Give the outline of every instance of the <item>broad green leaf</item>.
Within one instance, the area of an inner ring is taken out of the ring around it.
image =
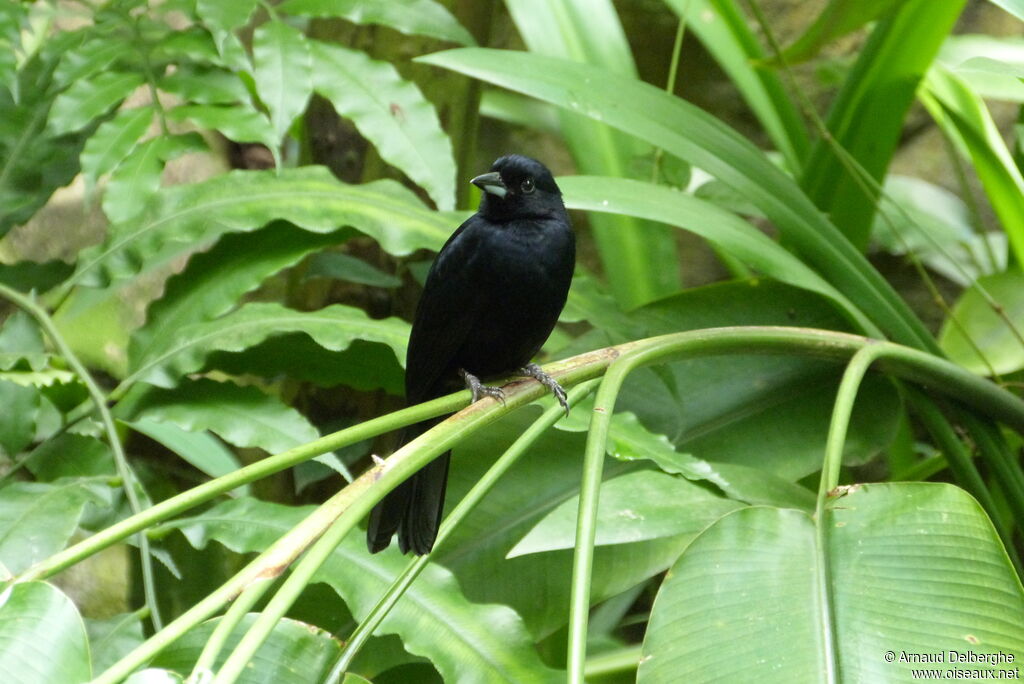
[[[428,36],[465,45],[476,45],[473,37],[441,3],[430,0],[287,0],[279,6],[281,12],[318,17],[339,17],[358,24],[374,24],[381,25],[405,34]]]
[[[534,682],[558,681],[557,673],[542,664],[518,616],[506,606],[474,604],[464,597],[451,573],[438,565],[429,565],[381,625],[380,633],[398,633],[409,652],[429,658],[447,680],[463,682],[525,681]],[[213,538],[237,553],[263,550],[312,511],[312,507],[294,508],[247,499],[221,503],[205,514],[163,525],[181,529],[192,544],[200,548]],[[406,565],[407,560],[394,549],[375,555],[368,554],[360,534],[352,534],[337,548],[314,577],[314,581],[327,583],[339,593],[357,618],[364,616]]]
[[[760,231],[738,217],[707,202],[668,188],[632,180],[587,176],[572,176],[558,179],[565,196],[566,206],[591,211],[620,213],[679,226],[704,237],[724,251],[746,264],[782,282],[825,295],[841,307],[852,320],[864,327],[871,325],[850,302],[807,266]]]
[[[299,331],[313,338],[318,345],[333,351],[343,351],[358,339],[389,346],[397,358],[404,358],[409,324],[397,318],[371,319],[361,309],[340,305],[333,305],[317,311],[305,312],[297,311],[272,303],[250,303],[227,315],[212,321],[184,325],[153,354],[137,361],[123,385],[141,381],[161,387],[175,387],[186,374],[200,370],[213,351],[241,351],[257,344],[270,337]]]
[[[184,325],[213,319],[229,311],[236,306],[244,294],[257,288],[266,278],[296,263],[309,253],[344,241],[355,232],[348,229],[326,233],[316,233],[293,227],[284,222],[274,222],[264,228],[247,234],[229,234],[222,236],[210,250],[194,255],[182,272],[171,277],[165,285],[163,296],[153,302],[147,311],[145,324],[132,333],[129,349],[130,363],[135,364],[168,342],[170,337]]]
[[[631,543],[685,535],[695,537],[705,528],[723,515],[742,507],[740,503],[719,497],[685,479],[666,474],[656,470],[636,470],[603,482],[601,486],[595,545],[600,546]],[[579,496],[574,496],[563,501],[531,529],[508,553],[509,558],[575,547]]]
[[[550,511],[578,495],[581,459],[586,435],[549,430],[533,445],[444,544],[435,550],[436,561],[454,572],[463,591],[473,602],[508,604],[521,615],[534,639],[540,639],[565,626],[567,620],[573,555],[570,549],[507,559],[508,552]],[[678,537],[596,547],[590,599],[593,605],[638,585],[668,568],[693,537],[685,534]],[[538,415],[537,406],[512,414],[456,446],[449,476],[446,504],[450,509]],[[605,460],[604,478],[606,482],[642,468],[641,464]]]
[[[115,477],[116,468],[110,448],[96,437],[65,432],[41,444],[35,451],[27,466],[40,482],[53,482],[62,478]]]
[[[402,281],[397,277],[379,270],[365,261],[353,256],[339,252],[323,252],[313,256],[304,275],[304,280],[323,278],[346,281],[375,287],[388,288],[400,287]]]
[[[803,257],[879,327],[866,332],[878,335],[880,329],[895,339],[911,346],[933,349],[932,338],[904,302],[870,264],[814,206],[804,193],[747,140],[703,111],[648,84],[593,67],[511,51],[464,48],[421,57],[421,61],[458,71],[538,98],[603,121],[657,145],[708,172],[745,195],[773,221],[784,238],[794,245]]]
[[[879,185],[899,142],[907,112],[913,103],[917,87],[960,14],[966,0],[906,0],[877,24],[832,105],[826,123],[830,136],[817,142],[805,167],[801,182],[808,195],[857,249],[866,249],[877,200],[877,191],[864,189],[865,180],[851,175],[847,162],[841,161],[832,148],[840,146]],[[866,9],[867,2],[860,0],[857,6]]]
[[[347,185],[338,181],[323,167],[304,168],[265,172],[235,171],[203,182],[163,189],[139,218],[111,226],[106,242],[82,252],[77,271],[64,285],[102,286],[140,273],[229,232],[251,232],[276,219],[284,219],[308,230],[324,234],[348,224],[376,239],[386,251],[401,256],[422,248],[438,249],[454,229],[454,223],[444,215],[426,210],[413,194],[393,181],[383,180],[361,185]]]
[[[222,56],[228,55],[234,36],[233,31],[247,24],[255,9],[258,4],[258,0],[196,0],[196,12],[213,36],[218,52]]]
[[[101,125],[86,143],[81,156],[81,167],[87,186],[91,188],[101,176],[115,169],[133,149],[141,137],[148,129],[153,117],[153,109],[147,106],[120,111],[115,117]]]
[[[171,120],[180,121],[188,120],[203,129],[218,131],[231,141],[260,143],[272,148],[278,145],[281,139],[276,135],[272,122],[263,114],[255,110],[249,102],[227,106],[198,104],[194,105],[181,105],[169,111],[168,116]]]
[[[12,264],[0,264],[0,282],[22,292],[34,291],[44,293],[65,279],[74,270],[74,266],[58,259],[54,259],[46,262],[22,261]],[[4,221],[0,220],[0,233],[2,233]]]
[[[82,41],[62,54],[54,74],[54,81],[63,86],[68,86],[93,76],[99,72],[106,70],[116,59],[130,53],[134,49],[128,43],[118,36],[108,35],[100,36],[93,34],[86,29],[81,33]]]
[[[968,286],[981,275],[1006,270],[1007,245],[1005,235],[997,232],[975,232],[966,203],[954,194],[934,184],[908,176],[890,175],[885,182],[885,194],[888,210],[877,216],[872,231],[873,239],[883,248],[893,254],[913,254],[930,268],[964,287]]]
[[[100,73],[92,77],[78,80],[56,98],[50,111],[48,129],[55,134],[69,133],[78,130],[115,107],[145,80],[140,73],[130,72],[123,73],[110,71]]]
[[[831,0],[804,33],[783,51],[783,58],[790,63],[798,63],[815,57],[825,45],[849,33],[878,18],[897,4],[896,0]]]
[[[103,619],[85,619],[85,625],[89,639],[89,648],[94,672],[99,673],[105,670],[142,643],[145,639],[142,622],[138,613],[126,613]]]
[[[276,137],[275,143],[272,148],[276,148],[295,120],[305,109],[313,89],[313,61],[309,43],[304,35],[296,29],[278,20],[271,20],[257,28],[253,37],[254,77],[257,94],[268,109]]]
[[[693,31],[736,87],[775,145],[785,158],[789,169],[795,173],[803,166],[810,144],[806,128],[798,110],[775,71],[762,67],[765,56],[760,39],[750,28],[747,17],[734,0],[667,0],[667,4],[686,22],[686,30]]]
[[[951,360],[978,374],[989,375],[992,370],[1001,375],[1012,373],[1024,368],[1024,276],[1018,269],[980,277],[976,284],[964,292],[954,305],[939,334],[939,344]],[[1002,310],[1003,316],[998,314],[980,292],[982,287]],[[979,350],[985,359],[978,357]]]
[[[317,67],[313,77],[315,91],[328,100],[340,116],[351,119],[361,134],[374,145],[383,159],[402,171],[412,180],[425,189],[441,210],[454,209],[456,168],[451,142],[442,128],[435,109],[413,82],[403,79],[390,63],[371,59],[362,52],[320,42],[312,42],[312,50]]]
[[[249,93],[242,79],[236,74],[223,69],[202,67],[186,64],[160,79],[158,83],[160,90],[174,94],[186,101],[198,104],[229,104],[248,101]]]
[[[961,79],[937,64],[929,73],[921,98],[930,113],[942,127],[945,133],[957,143],[962,153],[971,158],[990,202],[1006,233],[1017,264],[1024,264],[1024,179],[984,103]]]
[[[18,310],[12,313],[0,325],[0,353],[19,355],[43,354],[46,349],[40,328],[26,312]],[[45,365],[45,361],[41,359],[32,367],[37,369]],[[11,365],[0,363],[0,369],[5,370],[11,369]]]
[[[125,421],[126,425],[156,441],[211,478],[219,477],[238,470],[242,465],[238,458],[218,440],[206,432],[190,432],[170,422],[162,422],[145,418]],[[231,491],[236,495],[247,495],[252,490],[248,484]]]
[[[4,682],[11,684],[81,684],[91,679],[89,649],[85,629],[81,618],[71,599],[50,584],[35,581],[16,584],[8,587],[0,594],[0,672],[4,672]]]
[[[160,188],[161,176],[166,162],[189,152],[201,151],[206,149],[204,140],[196,132],[182,135],[161,136],[142,142],[121,162],[111,175],[104,191],[102,206],[104,212],[110,221],[115,224],[128,221],[139,215]]]
[[[4,487],[0,499],[0,560],[10,571],[17,573],[52,554],[62,550],[75,531],[86,504],[91,502],[98,505],[109,504],[107,477],[94,478],[71,478],[52,483],[15,482]]]
[[[646,634],[637,682],[721,680],[725,681],[816,682],[848,681],[911,681],[911,668],[965,669],[949,660],[949,651],[978,655],[1003,653],[1017,661],[1024,655],[1024,591],[991,524],[977,503],[961,490],[947,484],[903,483],[854,486],[847,494],[831,500],[821,532],[810,515],[792,510],[754,507],[741,510],[720,519],[691,544],[670,571],[655,600]],[[942,662],[922,666],[899,659],[901,654],[946,654]],[[734,644],[723,653],[721,643]]]
[[[507,0],[506,6],[521,36],[532,53],[600,66],[624,77],[637,79],[637,70],[622,26],[610,0]],[[607,279],[615,296],[627,309],[677,291],[681,286],[674,238],[667,229],[624,217],[593,216],[591,227]],[[579,170],[586,174],[623,177],[636,175],[653,150],[634,136],[632,131],[612,128],[597,117],[588,118],[571,109],[559,111],[562,131]]]
[[[319,434],[304,416],[272,395],[267,394],[254,387],[243,387],[230,382],[217,382],[207,379],[186,380],[173,390],[150,390],[133,410],[135,418],[152,422],[171,423],[191,432],[209,430],[229,443],[242,447],[259,447],[271,453],[283,451],[318,438]]]
[[[275,627],[236,682],[243,684],[306,684],[310,682],[323,681],[341,650],[341,644],[329,633],[313,625],[284,617]],[[188,675],[219,622],[219,618],[204,622],[162,651],[151,663],[155,666],[174,671],[181,675]],[[213,666],[215,671],[222,665],[256,618],[256,613],[244,617],[228,639]]]
[[[11,458],[31,443],[36,431],[36,420],[40,406],[40,395],[38,389],[14,383],[0,375],[0,405],[3,409],[0,413],[0,452]]]
[[[1019,36],[996,36],[976,34],[951,36],[942,47],[937,61],[964,80],[974,92],[984,98],[1024,103],[1024,83],[1020,80],[1024,74],[1024,40]]]

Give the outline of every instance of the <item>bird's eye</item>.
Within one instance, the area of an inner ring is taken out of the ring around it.
[[[528,194],[534,192],[534,182],[532,178],[528,178],[523,180],[521,184],[521,190],[524,194]]]

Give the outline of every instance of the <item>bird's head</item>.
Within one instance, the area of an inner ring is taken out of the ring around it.
[[[484,191],[481,199],[480,212],[492,220],[503,220],[554,215],[565,211],[560,191],[547,167],[538,161],[521,155],[507,155],[496,160],[488,172],[474,178],[470,181]]]

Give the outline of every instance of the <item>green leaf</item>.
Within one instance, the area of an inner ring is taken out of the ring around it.
[[[53,482],[62,478],[82,478],[115,477],[116,468],[110,448],[96,437],[65,432],[47,441],[37,448],[27,466],[40,482]]]
[[[715,59],[738,90],[776,147],[785,157],[788,168],[795,172],[802,168],[810,145],[807,131],[800,113],[775,71],[763,67],[765,53],[761,46],[761,40],[750,28],[746,15],[738,8],[733,0],[667,0],[667,4],[686,22],[686,29],[694,32],[706,49]]]
[[[341,650],[341,644],[329,633],[313,625],[284,617],[275,627],[236,682],[240,684],[306,684],[317,681],[323,681]],[[155,666],[175,671],[183,676],[189,673],[209,640],[220,618],[203,622],[161,652],[151,663]],[[244,617],[225,643],[213,667],[215,671],[222,665],[258,615],[250,614]]]
[[[374,287],[387,288],[395,288],[400,286],[402,281],[397,277],[381,271],[363,260],[340,252],[323,252],[313,256],[304,275],[304,280],[323,278],[342,280]]]
[[[218,52],[222,56],[228,55],[231,51],[231,46],[235,39],[232,31],[247,24],[257,5],[259,0],[196,0],[196,12],[213,36]]]
[[[139,139],[148,129],[153,117],[153,109],[149,106],[120,111],[115,117],[101,125],[86,143],[81,156],[81,167],[88,188],[94,186],[99,177],[115,169],[137,144]]]
[[[73,478],[52,483],[14,482],[3,488],[0,500],[0,560],[10,571],[17,573],[63,548],[76,530],[86,504],[91,502],[97,505],[109,504],[109,491],[106,485],[107,478]]]
[[[70,87],[56,98],[50,111],[48,129],[54,134],[68,133],[82,128],[118,105],[134,90],[145,81],[140,73],[101,72],[93,77],[75,81]]]
[[[40,393],[35,387],[25,387],[0,377],[0,405],[3,409],[0,413],[0,452],[12,458],[32,442],[36,429],[36,420],[40,407]]]
[[[1019,36],[998,36],[976,34],[950,36],[941,49],[937,61],[965,81],[971,89],[983,98],[1019,102],[1024,101],[1024,84],[1020,81],[1024,73],[1024,40]]]
[[[859,485],[830,503],[821,532],[807,513],[769,508],[746,508],[722,518],[691,544],[670,571],[655,600],[645,638],[637,682],[764,680],[765,663],[772,663],[770,681],[837,681],[826,673],[841,673],[844,681],[911,681],[911,668],[954,670],[965,666],[949,662],[948,652],[1024,657],[1024,592],[991,524],[975,501],[961,490],[943,483]],[[919,665],[898,659],[902,653],[948,655],[942,662]],[[741,634],[743,647],[731,649],[726,659],[716,645],[736,640]]]
[[[254,387],[242,387],[229,382],[217,382],[205,379],[183,381],[175,390],[150,390],[134,410],[135,419],[174,424],[190,432],[211,431],[229,443],[242,447],[259,447],[270,453],[280,452],[318,438],[319,434],[304,416],[275,397],[267,394]]]
[[[333,351],[344,351],[356,340],[364,340],[389,346],[397,358],[404,358],[409,325],[397,318],[371,319],[360,309],[341,305],[333,305],[317,311],[307,312],[295,311],[274,303],[250,303],[232,313],[212,321],[196,323],[182,327],[156,352],[133,365],[123,385],[141,381],[163,387],[175,387],[184,375],[199,370],[213,351],[240,351],[255,345],[272,336],[301,331],[313,338],[317,344]]]
[[[218,131],[231,141],[260,143],[272,148],[278,145],[281,139],[276,135],[272,122],[263,114],[255,110],[250,103],[244,102],[231,106],[205,105],[181,105],[169,111],[168,118],[174,121],[188,120],[203,129]]]
[[[408,35],[424,35],[464,45],[476,45],[473,37],[443,5],[433,0],[287,0],[277,8],[284,13],[318,17],[339,17],[358,24],[374,24],[381,25]]]
[[[128,426],[161,444],[203,473],[213,478],[219,477],[238,470],[242,465],[236,456],[214,437],[204,432],[190,432],[173,424],[143,418],[125,422]],[[250,485],[244,485],[232,491],[235,496],[249,494],[251,490]]]
[[[605,481],[601,486],[595,545],[600,546],[630,543],[686,535],[694,538],[705,528],[723,515],[742,507],[740,503],[719,497],[685,479],[676,477],[654,470],[636,470]],[[575,547],[579,495],[562,502],[533,527],[508,553],[508,558]]]
[[[451,573],[439,565],[430,564],[380,626],[380,633],[398,633],[409,652],[429,658],[448,681],[524,681],[535,682],[558,681],[557,672],[543,665],[518,617],[506,606],[473,604],[464,597]],[[312,507],[292,508],[251,499],[224,502],[198,517],[170,522],[163,527],[179,528],[198,549],[213,538],[237,553],[263,550],[312,511]],[[327,583],[339,593],[357,618],[364,616],[406,565],[406,559],[394,549],[375,555],[367,554],[364,541],[351,534],[333,553],[314,577],[314,581]]]
[[[964,292],[954,305],[939,334],[939,344],[951,360],[978,374],[989,375],[992,370],[1001,375],[1012,373],[1024,368],[1024,343],[1021,339],[1024,328],[1024,274],[1016,270],[980,277],[976,284]],[[981,287],[1002,309],[1004,316],[999,315],[981,293]],[[985,359],[978,356],[979,349]]]
[[[966,1],[905,0],[895,11],[877,24],[855,65],[832,104],[826,123],[830,136],[817,142],[804,169],[801,183],[812,200],[857,248],[864,249],[868,245],[871,222],[876,210],[877,191],[865,192],[863,179],[853,176],[833,150],[838,145],[862,167],[875,182],[880,184],[899,141],[907,112],[913,103],[917,87],[960,14]]]
[[[798,63],[815,57],[825,45],[849,33],[878,18],[897,4],[896,0],[831,0],[804,33],[785,49],[782,56],[788,63]]]
[[[106,242],[81,252],[78,270],[64,285],[104,286],[147,270],[227,232],[251,232],[276,219],[285,219],[307,230],[324,233],[336,230],[339,225],[350,225],[376,239],[386,251],[401,256],[422,248],[438,249],[453,230],[453,223],[446,216],[425,209],[413,194],[393,181],[383,180],[361,185],[347,185],[338,181],[323,166],[265,172],[235,171],[203,182],[163,189],[140,218],[111,226]]]
[[[229,234],[222,236],[210,250],[194,255],[184,270],[170,278],[165,285],[163,296],[153,302],[147,311],[145,324],[133,332],[129,347],[129,361],[134,366],[167,343],[171,336],[184,325],[213,319],[233,309],[244,294],[253,290],[268,277],[296,263],[309,253],[345,240],[355,232],[347,229],[326,233],[316,233],[296,228],[284,222],[274,222],[266,227],[247,234]]]
[[[223,69],[202,67],[197,65],[183,64],[172,73],[163,76],[157,83],[160,90],[174,94],[188,102],[207,105],[212,104],[229,104],[249,101],[249,93],[239,75]]]
[[[772,220],[785,240],[790,241],[811,266],[815,268],[889,336],[910,346],[932,348],[931,336],[889,284],[818,210],[795,184],[745,138],[701,110],[650,85],[593,67],[511,51],[464,48],[417,58],[421,61],[458,71],[599,119],[656,145],[705,170],[748,197]]]
[[[312,42],[312,50],[317,67],[313,77],[316,92],[328,100],[340,116],[351,119],[361,134],[374,145],[383,159],[402,171],[412,180],[425,189],[441,210],[454,209],[456,168],[451,141],[442,129],[435,109],[413,82],[403,79],[390,63],[371,59],[362,52],[320,42]]]
[[[63,53],[54,73],[54,81],[63,86],[68,86],[91,77],[100,72],[105,70],[119,58],[134,51],[132,46],[116,35],[96,35],[86,29],[81,32],[81,42]]]
[[[89,648],[92,658],[92,666],[95,673],[103,672],[142,643],[145,639],[142,622],[137,612],[116,615],[106,619],[85,619],[85,625],[89,640]]]
[[[63,261],[57,259],[40,263],[32,261],[22,261],[12,264],[0,264],[0,282],[22,292],[28,292],[32,290],[43,293],[60,283],[73,272],[74,266]],[[4,221],[0,221],[0,232],[3,232],[3,225]]]
[[[52,684],[56,682],[78,684],[91,680],[88,642],[82,620],[72,601],[58,589],[47,583],[33,581],[8,586],[0,595],[0,672],[4,673],[5,682],[12,684]]]
[[[313,88],[313,62],[309,43],[302,33],[288,25],[272,19],[256,29],[253,36],[254,76],[256,90],[261,100],[269,110],[271,122],[276,135],[275,148],[296,119],[305,109]]]
[[[825,295],[841,307],[851,319],[863,326],[870,325],[856,307],[813,271],[763,233],[738,217],[707,202],[665,187],[631,180],[588,176],[572,176],[558,179],[563,190],[567,207],[592,211],[621,213],[680,226],[703,237],[744,263],[782,282]]]
[[[557,0],[551,3],[532,0],[508,0],[506,6],[521,36],[532,53],[600,66],[623,77],[637,79],[637,71],[625,33],[610,0]],[[626,309],[678,291],[680,280],[674,237],[665,228],[622,217],[595,216],[591,220],[591,228],[611,290]],[[560,111],[561,129],[579,170],[587,174],[624,177],[636,175],[653,151],[626,129],[615,130],[599,117],[587,118],[571,108]]]
[[[201,137],[194,133],[184,135],[160,136],[141,143],[121,162],[111,175],[105,189],[102,203],[103,211],[112,223],[126,222],[140,214],[160,188],[161,176],[166,162],[188,152],[206,150],[205,144]]]
[[[984,103],[961,79],[942,67],[936,66],[929,71],[921,99],[947,135],[955,141],[963,153],[971,158],[987,195],[1008,237],[1011,249],[1018,265],[1024,264],[1024,179]]]

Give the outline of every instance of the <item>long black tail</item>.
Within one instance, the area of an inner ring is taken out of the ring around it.
[[[450,452],[445,452],[389,493],[371,512],[367,532],[367,543],[370,553],[376,553],[388,547],[394,534],[398,532],[400,549],[403,554],[411,550],[416,556],[430,553],[437,535],[443,509],[450,458]],[[402,443],[407,443],[440,421],[444,417],[410,426],[406,431]]]

